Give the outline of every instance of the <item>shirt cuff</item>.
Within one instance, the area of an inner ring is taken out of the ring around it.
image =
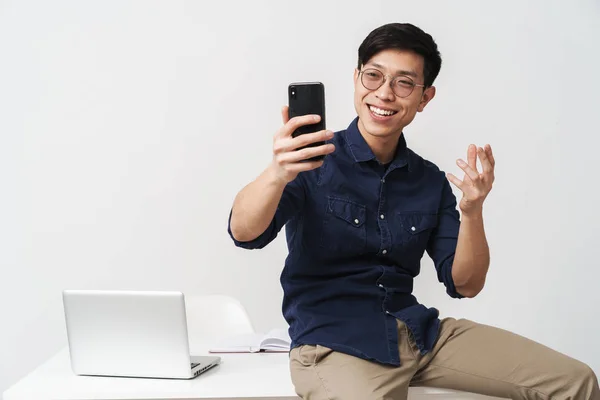
[[[228,232],[236,247],[247,249],[259,249],[263,248],[271,241],[270,237],[274,226],[273,220],[267,229],[259,236],[255,239],[250,241],[238,241],[233,235],[231,229],[231,225],[232,209],[229,214],[228,225]]]
[[[454,255],[444,262],[442,269],[442,278],[447,290],[446,291],[449,296],[453,298],[461,299],[466,297],[457,292],[452,275],[452,268],[454,260]]]

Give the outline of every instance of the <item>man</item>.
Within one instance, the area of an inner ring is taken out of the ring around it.
[[[441,67],[441,58],[432,37],[413,25],[393,23],[374,29],[362,43],[358,52],[358,67],[354,73],[354,102],[358,117],[342,132],[323,131],[294,138],[290,134],[299,126],[315,123],[315,115],[287,119],[287,107],[282,110],[284,126],[275,134],[272,162],[260,176],[237,194],[230,216],[229,231],[236,245],[246,248],[263,248],[286,226],[289,253],[280,279],[284,290],[283,313],[290,326],[292,341],[289,366],[297,393],[305,399],[406,399],[409,385],[434,386],[515,399],[600,399],[597,377],[587,365],[537,343],[507,331],[462,319],[446,318],[440,321],[438,310],[419,304],[411,292],[425,250],[433,260],[440,282],[444,283],[450,297],[474,297],[483,289],[489,264],[489,253],[482,216],[483,202],[493,186],[495,160],[491,147],[468,146],[467,160],[458,160],[458,165],[465,173],[463,180],[442,171],[407,148],[403,131],[436,95],[433,83]],[[460,220],[449,181],[462,191]],[[326,139],[325,145],[300,149],[306,145]],[[318,155],[326,155],[324,161],[303,161]],[[483,170],[476,169],[478,158]]]

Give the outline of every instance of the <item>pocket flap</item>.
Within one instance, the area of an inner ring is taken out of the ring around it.
[[[339,218],[356,227],[360,227],[364,224],[366,215],[366,206],[355,203],[349,200],[333,197],[328,197],[327,212]]]
[[[423,213],[414,213],[399,213],[402,228],[411,234],[418,234],[425,231],[435,228],[437,225],[437,214]]]

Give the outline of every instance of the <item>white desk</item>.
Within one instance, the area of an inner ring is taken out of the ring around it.
[[[144,379],[77,376],[71,372],[68,348],[66,348],[3,393],[3,400],[42,400],[133,399],[247,399],[298,400],[291,381],[287,353],[221,354],[222,364],[190,380]],[[491,398],[431,388],[411,388],[409,399],[454,399],[489,399]],[[207,353],[192,351],[194,355]]]

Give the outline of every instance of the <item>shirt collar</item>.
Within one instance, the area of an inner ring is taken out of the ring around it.
[[[358,116],[351,123],[347,129],[345,137],[349,149],[356,163],[357,162],[363,162],[377,159],[369,146],[364,139],[358,128]],[[400,137],[394,158],[390,166],[397,167],[401,167],[408,165],[409,171],[410,169],[409,154],[407,145],[403,132]]]

